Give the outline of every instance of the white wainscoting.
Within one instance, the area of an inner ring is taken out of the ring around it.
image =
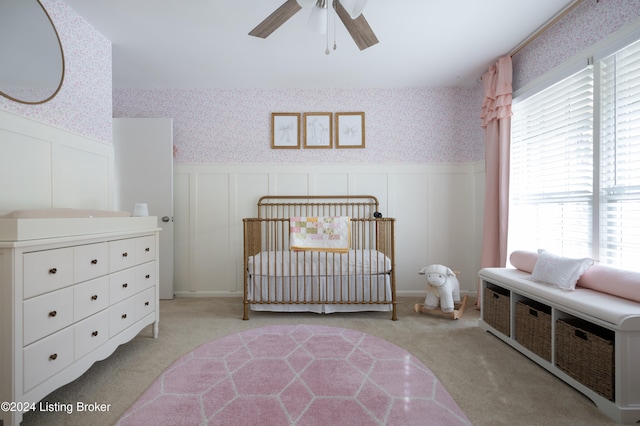
[[[468,164],[392,165],[291,165],[273,164],[247,165],[209,164],[197,165],[177,164],[174,169],[175,296],[241,296],[243,289],[242,218],[256,216],[256,202],[262,195],[336,195],[363,194],[376,196],[380,202],[380,210],[384,216],[396,218],[396,252],[397,292],[399,296],[424,296],[425,281],[417,272],[424,266],[435,263],[444,264],[461,273],[459,277],[462,293],[476,294],[480,255],[484,181],[484,163]]]
[[[63,130],[11,112],[0,110],[0,178],[3,184],[0,194],[0,210],[7,210],[62,207],[72,208],[112,210],[114,198],[114,151],[112,145]]]

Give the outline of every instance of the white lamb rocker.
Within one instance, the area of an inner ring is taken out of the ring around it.
[[[427,293],[424,304],[414,304],[414,311],[427,314],[432,314],[442,317],[454,319],[458,319],[463,315],[468,297],[466,294],[461,303],[459,283],[457,276],[450,268],[437,264],[424,267],[418,273],[424,275],[427,282]]]

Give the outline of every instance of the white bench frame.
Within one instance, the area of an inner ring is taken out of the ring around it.
[[[484,289],[489,285],[497,286],[509,291],[510,297],[510,336],[503,334],[485,322],[482,312],[479,324],[481,328],[493,334],[591,399],[599,409],[618,423],[637,423],[640,419],[640,303],[579,287],[574,291],[564,291],[525,279],[531,274],[511,268],[484,268],[479,273],[482,283],[480,294],[480,305],[483,306]],[[569,317],[579,318],[613,331],[615,335],[615,390],[614,401],[610,401],[559,369],[555,364],[555,324],[558,319]],[[539,302],[551,308],[552,327],[552,357],[550,362],[521,345],[515,338],[516,302],[527,299]]]

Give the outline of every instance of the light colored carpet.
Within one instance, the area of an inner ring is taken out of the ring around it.
[[[242,321],[242,301],[235,298],[180,298],[160,302],[160,337],[152,340],[150,327],[142,331],[138,337],[121,347],[108,359],[97,363],[80,378],[48,395],[45,400],[51,403],[99,402],[111,405],[109,411],[101,413],[75,412],[69,415],[64,412],[51,413],[31,412],[25,415],[23,426],[38,425],[112,425],[147,389],[163,371],[184,354],[209,341],[253,328],[279,324],[307,324],[349,328],[384,339],[401,347],[419,360],[433,372],[474,425],[603,425],[614,424],[584,396],[490,334],[477,327],[479,312],[470,306],[460,320],[452,321],[413,312],[413,305],[424,300],[419,298],[400,298],[398,308],[398,321],[391,321],[388,313],[329,314],[331,315],[251,312],[250,321]]]
[[[315,325],[270,325],[233,334],[204,344],[175,361],[131,407],[118,422],[118,426],[153,426],[164,424],[192,426],[245,424],[266,426],[301,425],[363,426],[376,425],[420,425],[426,418],[432,426],[470,426],[470,422],[432,372],[418,360],[399,347],[384,340],[355,330]]]

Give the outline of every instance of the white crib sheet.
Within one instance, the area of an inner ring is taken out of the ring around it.
[[[285,277],[306,276],[362,275],[383,274],[391,271],[391,260],[380,251],[366,249],[368,250],[351,250],[347,253],[309,252],[303,251],[264,251],[248,258],[248,275],[255,275]]]

